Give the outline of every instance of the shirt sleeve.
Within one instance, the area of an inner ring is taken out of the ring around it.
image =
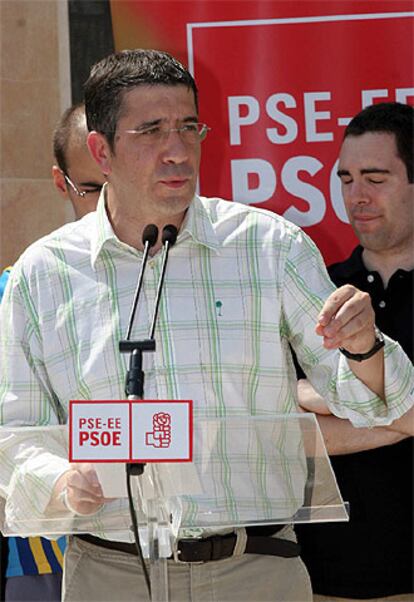
[[[17,266],[12,272],[0,309],[0,423],[1,427],[0,444],[0,494],[7,498],[6,510],[7,520],[14,524],[41,516],[49,502],[55,481],[69,468],[64,440],[50,430],[50,425],[57,425],[64,420],[61,407],[52,390],[42,359],[42,342],[36,308],[29,294],[26,278]],[[18,436],[11,431],[11,427],[18,427]],[[39,429],[25,428],[34,426],[43,427]]]
[[[314,244],[304,232],[298,230],[293,237],[286,259],[284,281],[282,289],[283,301],[283,313],[289,340],[305,373],[316,390],[324,397],[331,412],[339,417],[349,419],[355,427],[364,427],[388,425],[407,411],[414,405],[414,369],[410,360],[398,343],[385,336],[385,402],[355,377],[345,357],[337,350],[326,350],[323,346],[322,338],[315,333],[317,318],[325,300],[335,288],[328,276],[322,257]]]

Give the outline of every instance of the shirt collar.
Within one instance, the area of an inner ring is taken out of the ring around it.
[[[92,268],[94,268],[97,260],[103,248],[108,241],[116,241],[120,242],[113,230],[106,211],[106,190],[107,184],[104,184],[98,202],[96,212],[96,218],[95,227],[91,235],[91,262]]]
[[[368,270],[363,261],[363,254],[364,248],[359,244],[353,251],[349,258],[344,262],[339,262],[340,266],[340,271],[341,277],[352,279],[359,274],[377,274],[376,270]],[[414,276],[414,270],[406,270],[399,268],[394,273],[391,278],[396,274],[403,274],[405,277]]]
[[[184,240],[189,236],[197,243],[217,251],[220,245],[212,221],[208,207],[208,199],[202,200],[196,195],[193,199],[188,209],[177,239],[177,244]],[[123,244],[116,235],[109,220],[105,204],[106,198],[106,184],[105,184],[100,195],[96,211],[96,225],[91,236],[91,264],[94,269],[97,260],[103,248],[109,241],[115,242],[122,247]]]
[[[177,239],[178,243],[189,236],[197,243],[216,251],[219,249],[220,243],[214,228],[211,215],[209,210],[208,199],[204,198],[202,199],[196,195],[193,199],[188,209]]]

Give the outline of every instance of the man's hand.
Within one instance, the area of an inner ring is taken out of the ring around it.
[[[316,327],[316,333],[323,337],[323,344],[325,348],[330,349],[344,348],[351,353],[362,354],[371,350],[375,343],[375,316],[369,294],[361,291],[352,285],[344,285],[331,294],[326,301],[319,315]],[[363,382],[370,390],[383,400],[385,399],[384,380],[384,354],[383,350],[360,363],[356,361],[348,359],[349,366],[357,378]]]
[[[97,475],[91,463],[72,463],[70,469],[61,476],[57,481],[54,488],[52,499],[48,507],[48,512],[60,512],[69,510],[81,515],[86,515],[93,514],[99,510],[105,502],[112,500],[104,497]]]
[[[316,330],[317,334],[323,336],[324,348],[333,349],[341,347],[352,353],[364,353],[370,350],[375,342],[375,316],[369,294],[361,291],[352,285],[344,285],[331,294],[326,301],[319,315]]]

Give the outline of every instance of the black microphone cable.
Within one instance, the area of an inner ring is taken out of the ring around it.
[[[138,564],[143,572],[150,600],[151,600],[151,587],[150,578],[143,554],[139,535],[138,522],[132,494],[131,481],[131,475],[130,464],[126,464],[127,484],[127,488],[129,507],[130,515],[132,523],[132,529],[134,536],[135,544],[137,552],[138,560]]]

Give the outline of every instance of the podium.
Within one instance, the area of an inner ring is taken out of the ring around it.
[[[155,463],[146,465],[143,475],[133,478],[135,508],[137,515],[141,547],[150,567],[152,599],[159,601],[168,600],[168,564],[177,552],[176,541],[184,537],[202,537],[238,527],[350,520],[348,510],[341,497],[315,416],[301,413],[276,416],[238,416],[198,418],[194,424],[193,460],[189,463]],[[12,496],[6,499],[4,535],[39,535],[55,537],[65,534],[89,533],[102,538],[131,541],[131,520],[124,488],[125,466],[120,463],[95,463],[95,467],[105,493],[105,481],[118,488],[117,497],[93,515],[79,516],[67,512],[49,516],[34,503],[30,517],[26,516]],[[6,445],[14,450],[16,464],[26,462],[28,441],[39,454],[43,450],[60,450],[61,458],[67,458],[68,431],[66,426],[0,428],[0,448]]]

